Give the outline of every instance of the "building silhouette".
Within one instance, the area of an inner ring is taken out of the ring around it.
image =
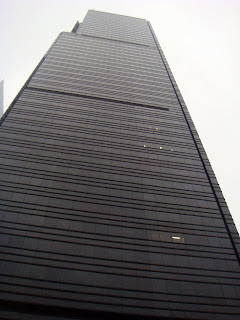
[[[224,199],[198,135],[170,69],[149,22],[145,20],[90,10],[81,24],[77,22],[72,32],[62,32],[45,55],[2,118],[0,134],[1,152],[1,272],[0,319],[146,319],[201,319],[234,320],[240,319],[239,256],[239,237]]]

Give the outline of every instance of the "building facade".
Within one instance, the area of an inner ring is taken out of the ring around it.
[[[90,10],[81,24],[77,23],[71,32],[61,33],[34,71],[3,117],[0,132],[1,156],[1,259],[0,270],[1,278],[0,319],[152,319],[199,319],[236,320],[240,318],[239,257],[239,237],[224,199],[200,140],[166,60],[149,22],[145,20]]]

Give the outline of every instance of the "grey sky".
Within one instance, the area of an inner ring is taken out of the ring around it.
[[[5,110],[7,108],[44,54],[60,32],[71,30],[77,20],[82,21],[88,9],[92,9],[148,19],[152,25],[193,119],[238,229],[240,231],[239,188],[240,175],[239,171],[240,155],[239,145],[240,137],[239,119],[240,115],[240,65],[239,61],[240,53],[240,1],[228,0],[174,0],[127,0],[116,1],[104,0],[47,0],[0,0],[0,80],[4,79]]]

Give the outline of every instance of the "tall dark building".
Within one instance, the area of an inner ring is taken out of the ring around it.
[[[141,19],[89,10],[82,24],[77,23],[71,32],[62,32],[34,71],[3,117],[0,132],[1,156],[1,254],[0,319],[81,319],[161,319],[240,320],[239,253],[239,238],[225,201],[200,140],[175,81],[149,22]]]

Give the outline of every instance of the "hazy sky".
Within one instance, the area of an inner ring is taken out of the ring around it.
[[[240,111],[240,0],[188,0],[127,0],[116,1],[112,0],[46,0],[0,0],[0,80],[5,79],[4,87],[5,109],[7,108],[42,57],[61,31],[70,31],[77,20],[82,21],[88,9],[92,9],[143,18],[150,21],[160,43],[195,124],[236,224],[240,232],[239,187],[240,175],[239,171],[240,159],[240,127],[239,123]]]

